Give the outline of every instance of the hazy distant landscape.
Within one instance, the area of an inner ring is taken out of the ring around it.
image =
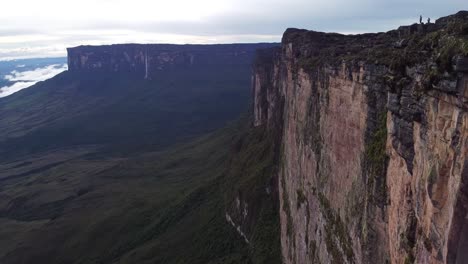
[[[176,0],[36,1],[4,1],[0,17],[0,264],[375,264],[468,264],[468,13],[466,3],[456,0],[375,1],[245,0]]]
[[[23,89],[29,87],[37,82],[46,80],[67,69],[66,58],[39,58],[37,59],[25,59],[0,61],[0,97],[4,97]]]

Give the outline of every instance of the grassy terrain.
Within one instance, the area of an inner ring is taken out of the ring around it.
[[[279,261],[279,234],[276,195],[264,191],[274,183],[271,141],[262,129],[251,129],[249,117],[226,126],[227,123],[235,119],[248,108],[250,96],[250,63],[242,55],[215,65],[208,64],[197,67],[184,67],[157,71],[150,81],[129,74],[66,72],[7,97],[0,98],[0,230],[0,263],[260,263],[274,263]],[[249,220],[242,224],[251,243],[247,243],[234,227],[225,218],[235,195],[239,190],[250,194],[248,198],[252,206]]]
[[[227,187],[224,193],[227,210],[236,224],[241,226],[244,233],[246,233],[251,244],[250,253],[254,263],[281,263],[279,220],[279,198],[277,182],[277,178],[278,172],[276,167],[279,149],[271,131],[262,127],[255,127],[251,128],[245,128],[238,132],[234,140],[234,145],[230,159],[229,169],[225,180]],[[237,209],[237,199],[242,200],[241,204],[246,206],[241,206]]]
[[[112,152],[124,155],[152,150],[156,150],[210,131],[223,126],[227,120],[235,119],[248,108],[250,93],[250,65],[227,65],[216,69],[211,68],[167,70],[152,80],[145,80],[128,75],[121,76],[101,73],[97,74],[88,73],[84,74],[65,72],[51,79],[7,97],[0,99],[0,160],[14,160],[33,153],[73,146],[98,145],[104,148],[106,153]]]
[[[90,154],[93,150],[85,149],[54,152],[44,156],[52,163],[56,163],[58,155],[66,156],[63,162],[47,168],[47,160],[42,160],[43,170],[33,170],[34,162],[27,162],[2,164],[4,171],[13,170],[18,173],[22,169],[33,172],[20,177],[2,179],[1,191],[0,222],[7,226],[1,233],[0,245],[8,245],[0,250],[0,263],[265,263],[266,259],[279,256],[279,238],[277,232],[275,215],[263,218],[265,230],[255,233],[254,244],[248,245],[225,220],[225,203],[227,190],[243,179],[227,178],[247,172],[233,162],[233,154],[238,153],[235,144],[239,139],[255,141],[259,138],[252,138],[247,119],[242,120],[216,132],[193,141],[161,152],[147,152],[132,158],[102,158]],[[278,238],[278,243],[269,243],[271,238]],[[265,148],[259,139],[257,148]],[[249,182],[256,175],[262,175],[254,171]],[[248,149],[241,148],[241,154]]]

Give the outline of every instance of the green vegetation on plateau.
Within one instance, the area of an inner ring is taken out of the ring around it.
[[[225,218],[225,194],[231,190],[232,184],[242,187],[248,181],[253,190],[264,187],[254,186],[264,182],[260,177],[261,173],[246,162],[254,164],[259,160],[266,161],[260,170],[268,169],[270,159],[263,159],[270,156],[266,142],[253,137],[259,133],[246,126],[247,120],[243,119],[216,132],[186,144],[173,147],[164,151],[144,153],[132,158],[105,159],[88,154],[88,150],[50,154],[51,160],[57,160],[57,155],[67,156],[64,162],[24,176],[3,180],[0,192],[1,197],[15,197],[0,213],[0,221],[13,229],[0,238],[0,244],[10,244],[9,248],[1,248],[0,263],[264,263],[279,258],[279,241],[277,211],[266,201],[259,207],[262,213],[256,230],[252,232],[252,244],[247,244]],[[21,163],[2,164],[4,170],[11,171],[21,170],[22,166],[31,166],[26,160]],[[41,217],[28,218],[28,212],[36,212],[39,208],[49,208],[50,214],[44,213]],[[237,161],[232,160],[232,155],[239,152],[248,156],[240,155]],[[251,173],[251,178],[228,178]],[[238,147],[240,138],[246,142],[246,146]],[[264,154],[256,152],[264,148]],[[278,243],[271,243],[271,239],[276,239]]]

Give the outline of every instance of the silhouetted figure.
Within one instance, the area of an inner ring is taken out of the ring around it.
[[[428,18],[427,21],[428,24],[430,24],[430,18]]]
[[[421,25],[422,23],[422,15],[420,15],[420,19],[419,20]]]

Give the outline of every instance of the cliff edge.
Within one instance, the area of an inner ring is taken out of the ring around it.
[[[150,79],[156,76],[162,70],[194,68],[195,67],[215,67],[230,65],[250,64],[256,50],[276,46],[278,44],[263,43],[258,44],[228,44],[206,45],[184,45],[162,44],[122,44],[98,46],[81,46],[67,49],[68,55],[68,69],[73,72],[100,72],[133,74],[146,79]]]
[[[284,34],[281,49],[271,49],[259,54],[254,69],[253,78],[255,126],[264,126],[269,130],[282,129],[277,144],[281,145],[278,179],[280,204],[281,242],[283,263],[467,263],[468,225],[468,11],[461,11],[456,14],[439,19],[435,23],[407,25],[385,33],[345,35],[296,29],[288,29]]]

